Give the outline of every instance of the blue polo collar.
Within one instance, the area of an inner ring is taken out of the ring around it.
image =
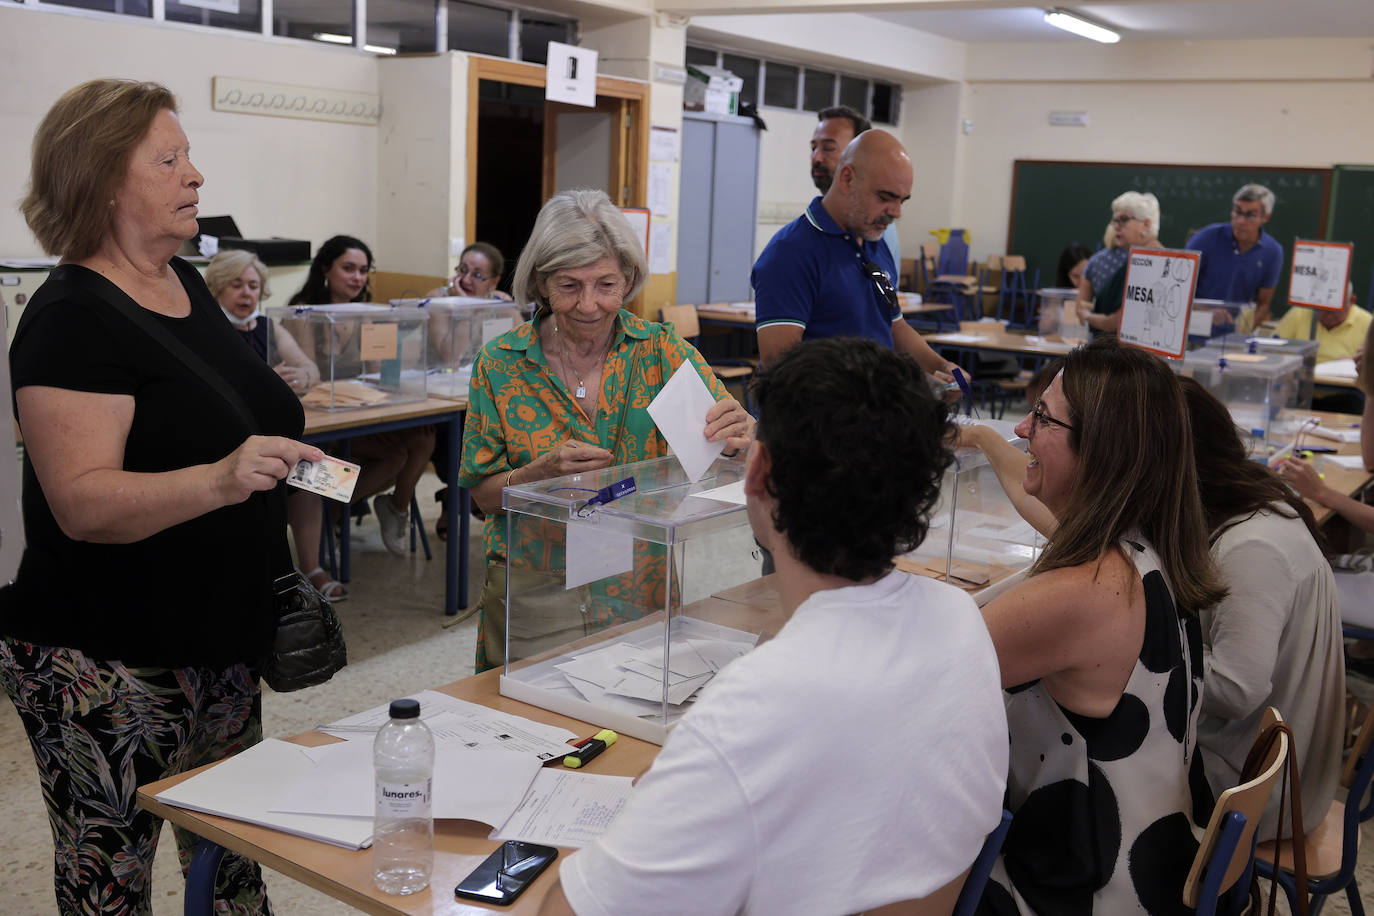
[[[815,196],[804,212],[805,217],[812,227],[826,234],[840,236],[847,236],[851,234],[839,226],[824,207],[822,201],[822,196]]]

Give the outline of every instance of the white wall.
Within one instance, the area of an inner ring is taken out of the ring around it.
[[[379,88],[383,103],[378,139],[376,186],[378,215],[376,255],[380,269],[404,273],[446,276],[451,266],[449,238],[463,235],[461,202],[466,196],[466,158],[455,156],[455,143],[465,151],[466,111],[466,55],[453,54],[379,60]],[[450,206],[455,199],[454,185],[458,185],[458,230],[452,237]],[[461,111],[455,132],[453,95],[462,95]],[[460,58],[461,79],[451,58]]]
[[[950,219],[972,231],[974,257],[1004,250],[1009,216],[1013,160],[1026,158],[1194,164],[1328,167],[1337,163],[1374,163],[1374,82],[1369,77],[1369,41],[1286,41],[1277,57],[1270,42],[1156,42],[1118,69],[1137,78],[1101,81],[1097,48],[1032,55],[1015,46],[980,47],[969,56],[972,74],[994,74],[997,79],[970,78],[965,116],[973,119],[973,131],[964,144],[959,192],[951,204]],[[1050,127],[1047,116],[1051,110],[1087,111],[1091,122],[1087,128]],[[1143,57],[1163,62],[1150,77],[1138,64]],[[1236,60],[1245,61],[1251,78],[1235,79]],[[1326,76],[1302,78],[1300,71]],[[1105,222],[1110,201],[1102,201]],[[1223,79],[1207,76],[1214,73],[1229,74]]]
[[[88,79],[113,76],[160,81],[177,93],[195,164],[206,176],[200,208],[204,215],[232,214],[245,234],[308,238],[314,247],[334,233],[349,233],[370,241],[377,237],[376,199],[377,147],[375,127],[211,111],[211,78],[217,75],[368,93],[377,92],[377,66],[373,56],[349,50],[313,47],[308,43],[240,37],[231,33],[131,23],[4,7],[0,9],[0,188],[0,254],[33,256],[41,252],[13,203],[23,196],[28,182],[29,144],[43,114],[64,91]]]

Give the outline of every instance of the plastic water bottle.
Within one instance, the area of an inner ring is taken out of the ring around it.
[[[373,867],[375,884],[386,893],[406,895],[423,890],[429,884],[433,863],[432,777],[436,749],[432,734],[420,718],[420,703],[413,699],[397,699],[390,704],[390,721],[379,729],[374,742],[376,797],[373,839]]]

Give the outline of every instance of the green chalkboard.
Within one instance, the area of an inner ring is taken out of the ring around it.
[[[1354,244],[1351,274],[1356,289],[1357,301],[1364,305],[1371,301],[1374,266],[1374,165],[1338,165],[1333,168],[1332,200],[1325,238],[1332,241],[1350,242]]]
[[[1161,200],[1161,245],[1172,248],[1183,247],[1190,231],[1229,219],[1232,195],[1245,183],[1261,183],[1277,195],[1274,214],[1265,228],[1291,253],[1294,238],[1324,239],[1332,170],[1317,168],[1251,167],[1031,160],[1015,160],[1007,253],[1025,255],[1032,272],[1039,267],[1041,287],[1053,285],[1058,256],[1065,246],[1076,241],[1096,251],[1111,215],[1111,201],[1124,191],[1152,192]],[[1276,318],[1286,309],[1287,262],[1274,298]]]

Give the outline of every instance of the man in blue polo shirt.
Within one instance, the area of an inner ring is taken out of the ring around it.
[[[1197,298],[1222,300],[1229,302],[1254,302],[1256,306],[1252,328],[1268,321],[1270,301],[1281,272],[1284,254],[1281,244],[1262,230],[1272,214],[1276,197],[1268,188],[1257,184],[1246,184],[1234,195],[1230,222],[1212,224],[1198,231],[1188,241],[1185,247],[1202,253],[1195,294]]]
[[[881,130],[869,130],[856,137],[843,153],[828,192],[812,201],[802,216],[775,234],[756,263],[751,278],[755,292],[756,326],[761,360],[766,366],[799,340],[839,336],[865,337],[913,356],[926,372],[948,382],[953,365],[934,352],[902,316],[893,280],[898,274],[889,248],[881,240],[888,225],[900,217],[902,203],[910,197],[913,175],[912,163],[897,138]]]

